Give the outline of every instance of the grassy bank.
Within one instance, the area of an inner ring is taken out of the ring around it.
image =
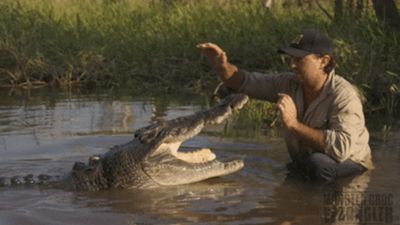
[[[398,59],[400,54],[400,33],[385,30],[376,20],[372,12],[368,12],[362,17],[347,15],[339,21],[333,22],[318,7],[305,10],[295,6],[283,9],[278,7],[271,10],[261,7],[258,1],[213,1],[209,0],[197,1],[174,1],[176,4],[167,4],[168,1],[120,0],[43,0],[39,2],[34,0],[3,0],[0,4],[0,86],[7,87],[71,86],[79,85],[85,88],[96,87],[120,88],[125,87],[147,91],[155,89],[162,92],[175,92],[185,90],[199,92],[210,90],[218,81],[195,45],[202,42],[216,42],[226,50],[231,61],[240,67],[250,70],[275,71],[288,70],[287,66],[276,53],[277,47],[288,44],[304,27],[318,27],[328,33],[335,41],[338,48],[336,54],[338,65],[337,72],[351,81],[363,91],[368,99],[366,105],[370,112],[383,109],[392,115],[398,104],[400,77],[400,67]],[[326,5],[328,11],[330,6]]]
[[[140,85],[158,86],[156,87],[179,85],[200,88],[209,81],[215,78],[195,47],[199,42],[210,41],[218,43],[228,51],[232,61],[243,67],[250,68],[276,68],[280,63],[275,51],[278,43],[291,37],[295,31],[286,29],[290,24],[294,24],[302,15],[284,20],[258,6],[235,2],[235,4],[219,4],[214,1],[203,1],[197,4],[185,4],[173,6],[167,6],[159,2],[150,4],[145,1],[119,1],[115,3],[107,3],[103,0],[91,1],[87,0],[81,1],[50,0],[38,3],[32,0],[22,0],[17,2],[5,0],[1,4],[1,35],[3,39],[1,43],[2,67],[8,78],[1,83],[22,84],[28,81],[43,81],[51,84],[64,85],[79,81],[82,85],[91,85],[110,86],[133,85],[140,89]],[[299,25],[296,30],[302,29]]]

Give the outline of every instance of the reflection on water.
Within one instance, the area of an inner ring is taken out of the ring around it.
[[[0,224],[261,224],[393,224],[400,223],[399,207],[400,165],[400,129],[395,130],[386,142],[375,140],[371,142],[377,170],[355,177],[342,180],[334,185],[323,186],[287,177],[285,165],[289,160],[283,140],[266,138],[263,142],[225,137],[220,137],[223,127],[212,127],[213,132],[206,132],[184,143],[184,149],[193,149],[201,147],[211,147],[219,159],[242,158],[245,162],[245,167],[235,174],[194,184],[145,190],[114,190],[91,193],[78,193],[55,189],[44,189],[24,186],[0,188]],[[103,153],[111,146],[127,142],[131,137],[133,131],[152,122],[186,115],[203,108],[204,101],[200,99],[188,98],[178,101],[173,96],[166,98],[174,101],[166,101],[162,98],[137,98],[126,96],[113,97],[101,95],[81,96],[61,96],[42,95],[28,98],[2,98],[0,102],[0,177],[10,177],[15,175],[47,173],[51,175],[67,174],[75,160],[85,161],[89,155]],[[372,211],[382,206],[387,208],[384,212]],[[218,133],[218,136],[209,136],[210,133]],[[384,203],[375,199],[387,199]]]

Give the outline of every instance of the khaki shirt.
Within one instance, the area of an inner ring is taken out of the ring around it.
[[[325,141],[324,153],[330,156],[338,162],[342,162],[348,158],[368,169],[374,168],[371,158],[371,151],[368,143],[369,139],[369,133],[365,126],[365,122],[361,100],[356,89],[346,80],[333,72],[329,74],[329,76],[320,94],[309,106],[304,112],[304,102],[302,86],[295,80],[295,73],[265,74],[240,70],[244,77],[244,82],[237,92],[242,92],[247,94],[253,98],[265,100],[273,102],[277,102],[278,98],[278,93],[283,93],[288,94],[292,98],[296,105],[299,121],[306,125],[316,129],[323,130]],[[290,132],[284,129],[284,137],[292,160],[305,163],[310,155],[314,150],[304,145]]]

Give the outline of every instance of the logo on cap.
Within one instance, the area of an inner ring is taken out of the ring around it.
[[[292,43],[299,45],[299,44],[303,38],[304,36],[305,35],[301,34],[293,40]]]

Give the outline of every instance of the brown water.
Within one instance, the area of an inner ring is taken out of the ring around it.
[[[243,158],[246,166],[235,174],[194,184],[160,188],[149,190],[117,190],[89,193],[79,193],[56,189],[42,188],[35,186],[0,187],[0,224],[135,224],[139,225],[152,224],[342,224],[358,224],[352,211],[356,210],[361,197],[366,200],[362,224],[400,224],[400,123],[386,141],[371,139],[376,170],[353,179],[344,180],[335,186],[322,186],[286,178],[287,171],[285,165],[289,160],[284,143],[280,138],[266,138],[262,141],[245,138],[236,138],[207,135],[203,133],[183,144],[187,148],[209,147],[221,158]],[[86,161],[89,155],[106,152],[110,146],[126,142],[130,139],[134,130],[160,118],[168,119],[189,114],[204,107],[204,100],[189,97],[178,100],[172,96],[165,98],[138,98],[125,95],[112,97],[104,95],[53,95],[47,93],[39,96],[7,97],[3,94],[0,103],[0,177],[10,177],[16,175],[47,173],[51,175],[62,175],[68,172],[75,161]],[[335,204],[330,200],[332,188],[343,195]],[[333,219],[327,219],[332,208],[338,212],[347,212],[343,217],[340,213]],[[221,133],[217,127],[213,130]]]

